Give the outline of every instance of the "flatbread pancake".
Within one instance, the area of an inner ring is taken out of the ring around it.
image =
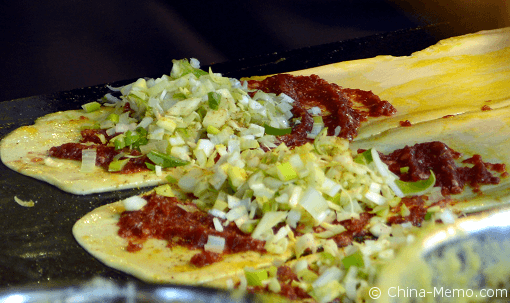
[[[25,126],[15,130],[2,140],[0,150],[2,162],[8,167],[22,174],[50,183],[67,192],[80,195],[94,193],[157,185],[165,182],[165,175],[157,176],[153,172],[149,172],[127,175],[110,173],[96,166],[91,172],[81,172],[80,161],[53,158],[48,156],[48,150],[52,147],[75,141],[78,142],[80,138],[80,130],[89,127],[101,116],[107,115],[111,110],[106,107],[101,110],[90,113],[81,110],[59,112],[47,115],[38,119],[34,125]]]
[[[256,268],[269,266],[278,261],[283,262],[291,257],[291,251],[281,255],[269,254],[263,254],[251,251],[237,254],[227,255],[222,261],[203,267],[197,268],[190,264],[190,260],[193,255],[200,252],[200,250],[192,250],[179,246],[168,248],[165,240],[149,239],[140,251],[134,253],[126,251],[128,240],[117,236],[118,227],[117,223],[121,214],[125,209],[122,202],[117,202],[97,208],[79,220],[73,227],[73,234],[81,246],[87,249],[87,251],[107,265],[135,276],[148,282],[196,285],[212,283],[216,280],[232,278],[241,273],[246,266]],[[222,286],[226,288],[226,284]]]

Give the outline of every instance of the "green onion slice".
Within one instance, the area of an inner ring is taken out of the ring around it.
[[[245,268],[244,270],[246,279],[249,286],[261,286],[263,285],[263,281],[268,279],[268,273],[266,269],[251,269]]]
[[[364,267],[364,263],[363,258],[361,251],[357,251],[357,252],[342,259],[342,262],[345,268],[345,270],[348,270],[351,266],[355,266],[359,268],[363,268]]]
[[[371,149],[369,149],[359,154],[353,159],[355,163],[366,165],[372,162],[373,162],[372,154],[371,153]]]
[[[414,182],[407,182],[399,180],[394,180],[397,185],[402,191],[406,196],[413,195],[421,195],[425,193],[431,189],[435,184],[436,183],[436,179],[435,175],[431,169],[429,178],[425,180],[421,180]]]
[[[158,165],[164,168],[182,166],[187,165],[189,162],[170,155],[155,151],[151,151],[148,155],[147,153],[148,158],[156,165]]]
[[[107,120],[109,120],[115,123],[118,123],[119,121],[119,115],[114,113],[113,113],[109,115],[108,114]]]
[[[211,109],[216,110],[220,107],[219,106],[221,100],[221,96],[219,93],[215,92],[209,92],[208,95],[208,104]]]
[[[289,134],[292,132],[292,128],[277,128],[264,124],[265,132],[266,134],[271,135],[279,136]]]
[[[118,160],[110,162],[109,166],[108,171],[113,172],[117,172],[122,170],[127,163],[128,163],[129,159],[121,159],[123,160]]]
[[[87,113],[92,112],[98,110],[101,106],[99,102],[94,101],[94,102],[87,103],[82,105],[82,107]]]

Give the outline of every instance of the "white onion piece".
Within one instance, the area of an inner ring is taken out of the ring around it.
[[[143,198],[139,196],[133,196],[123,200],[124,209],[125,207],[126,211],[135,211],[139,210],[144,207],[147,203],[147,201]]]
[[[405,196],[401,190],[394,181],[395,177],[387,167],[381,160],[377,151],[374,147],[371,150],[371,154],[374,162],[379,172],[387,181],[388,186],[394,191],[395,195],[399,197],[403,197]]]
[[[327,269],[312,283],[313,288],[318,288],[323,286],[327,284],[332,281],[339,281],[343,274],[343,272],[337,267],[331,267]]]
[[[216,209],[212,209],[208,211],[208,213],[215,217],[221,218],[222,219],[226,219],[226,213],[220,210]]]
[[[222,225],[220,221],[217,217],[214,217],[213,219],[213,223],[215,228],[218,232],[222,232],[224,230]]]
[[[452,211],[448,209],[444,209],[440,215],[439,217],[443,223],[447,224],[454,223],[455,223],[455,216]]]
[[[155,165],[155,170],[156,176],[161,177],[162,175],[162,167],[159,165]]]
[[[386,204],[387,199],[378,193],[372,192],[367,192],[365,196],[367,199],[373,202],[378,205],[383,205],[385,202]]]
[[[247,210],[244,206],[240,206],[230,210],[226,215],[227,220],[232,221],[234,221],[244,216],[246,216],[248,215]]]
[[[328,204],[324,198],[321,193],[314,188],[310,186],[303,194],[299,202],[300,205],[311,214],[313,218],[320,223],[325,217],[325,213],[329,208]]]
[[[257,226],[252,234],[252,238],[261,240],[265,240],[262,236],[268,231],[270,231],[274,226],[286,219],[287,213],[287,212],[278,211],[276,212],[268,212],[264,214],[264,215]]]
[[[153,118],[151,117],[144,117],[140,122],[137,127],[141,127],[145,129],[146,128],[153,122]]]
[[[97,154],[97,153],[95,149],[85,149],[83,150],[82,151],[82,160],[81,167],[80,171],[86,173],[94,171]]]
[[[294,209],[293,209],[289,211],[287,218],[286,223],[293,228],[297,228],[297,224],[301,218],[301,214],[298,210]]]
[[[221,237],[209,235],[208,237],[208,241],[204,246],[204,250],[216,253],[221,253],[224,251],[225,245],[225,239]]]

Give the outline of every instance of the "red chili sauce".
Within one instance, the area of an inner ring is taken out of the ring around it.
[[[412,123],[408,120],[404,120],[406,121],[399,121],[400,126],[404,127],[408,127],[412,126]]]
[[[82,159],[82,150],[87,149],[96,149],[96,165],[108,170],[109,165],[114,159],[114,157],[123,152],[131,156],[140,156],[135,158],[130,158],[126,165],[122,169],[119,173],[128,174],[148,170],[145,164],[147,162],[152,163],[146,155],[142,155],[139,151],[126,148],[119,150],[115,150],[115,148],[102,143],[99,135],[105,136],[106,141],[108,141],[117,135],[107,136],[106,130],[96,129],[87,129],[81,131],[82,138],[79,143],[67,143],[60,146],[51,147],[49,151],[49,156],[62,159],[67,159],[81,161]],[[120,159],[125,159],[125,157],[121,157]]]
[[[127,211],[122,213],[118,224],[119,228],[118,235],[138,245],[130,245],[137,250],[141,249],[140,244],[150,238],[159,239],[168,241],[168,246],[178,245],[187,247],[191,249],[202,249],[207,242],[209,234],[225,238],[225,245],[224,254],[229,254],[247,251],[265,252],[264,241],[257,240],[239,230],[234,223],[224,226],[224,230],[220,232],[215,229],[213,221],[213,216],[200,210],[192,203],[181,202],[175,198],[163,197],[154,193],[144,197],[148,202],[140,211]],[[212,253],[207,251],[203,251],[192,258],[190,263],[199,267],[221,260],[221,254]],[[186,205],[187,210],[182,209],[179,205]]]
[[[343,88],[333,83],[329,83],[316,75],[306,76],[294,76],[287,74],[279,74],[260,81],[250,80],[248,86],[252,89],[259,89],[267,93],[273,93],[277,94],[284,93],[295,100],[292,112],[295,118],[300,118],[300,123],[293,125],[292,133],[278,138],[289,147],[299,146],[311,141],[306,134],[312,130],[313,122],[313,117],[307,110],[313,107],[320,107],[322,111],[323,121],[328,130],[328,135],[334,135],[338,125],[341,129],[338,136],[351,140],[356,136],[361,122],[366,121],[368,117],[390,116],[396,113],[396,109],[388,102],[381,99],[370,91]]]
[[[505,164],[493,164],[483,162],[481,156],[476,155],[461,162],[463,163],[472,164],[472,167],[458,167],[455,161],[463,155],[455,151],[442,142],[435,141],[433,142],[422,143],[412,146],[407,146],[402,149],[397,150],[387,155],[380,154],[381,160],[387,164],[392,172],[399,176],[402,181],[415,181],[428,179],[431,169],[436,177],[436,186],[441,187],[442,195],[458,194],[462,192],[466,184],[472,187],[475,191],[479,191],[480,184],[499,184],[500,178],[493,175],[489,170],[504,173],[506,169]],[[408,167],[408,172],[401,172],[400,168]]]
[[[296,300],[301,299],[312,298],[304,290],[296,286],[292,286],[293,281],[299,282],[298,276],[294,273],[290,267],[284,265],[278,267],[276,277],[279,282],[281,289],[278,294],[282,296],[291,300]],[[267,286],[250,286],[247,291],[254,293],[265,291],[269,291]]]
[[[388,224],[392,225],[395,224],[400,224],[408,222],[412,223],[412,225],[419,227],[426,217],[428,208],[436,206],[440,206],[442,208],[446,207],[446,205],[452,205],[456,203],[455,201],[449,198],[446,198],[428,205],[426,202],[428,198],[427,196],[414,196],[410,197],[404,197],[399,204],[391,209],[391,213],[400,213],[402,205],[406,206],[410,213],[409,215],[405,216],[398,215],[392,216],[387,219]]]

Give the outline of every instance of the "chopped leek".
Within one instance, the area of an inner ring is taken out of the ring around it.
[[[269,135],[279,136],[289,134],[292,132],[292,128],[291,127],[287,128],[276,128],[266,124],[264,124],[265,133]]]
[[[119,115],[114,113],[113,113],[109,115],[108,114],[107,120],[111,121],[115,123],[118,123],[119,121]]]
[[[281,181],[288,181],[294,179],[298,177],[297,173],[289,162],[284,162],[286,163],[279,164],[276,166],[278,175]]]
[[[371,153],[371,149],[369,149],[359,154],[353,159],[355,163],[366,165],[372,162],[373,162],[372,154]]]
[[[163,168],[182,166],[189,164],[189,161],[186,161],[170,155],[164,154],[160,152],[156,151],[152,151],[147,155],[150,160],[157,165],[161,166]]]
[[[110,162],[109,166],[108,171],[113,172],[117,172],[122,170],[127,163],[128,163],[129,159],[121,159],[123,160],[118,160]]]
[[[264,269],[259,269],[245,268],[244,271],[246,279],[247,279],[248,285],[253,286],[262,286],[263,284],[262,282],[268,279],[269,277],[267,270],[263,268]]]
[[[216,92],[209,92],[208,95],[208,104],[211,109],[216,110],[220,107],[219,106],[221,99],[221,95]]]
[[[172,72],[172,76],[176,78],[181,77],[190,73],[194,75],[198,78],[203,75],[208,75],[208,73],[200,69],[196,68],[193,67],[187,59],[184,59],[180,60],[173,60],[174,68],[173,66]],[[173,73],[176,69],[177,70],[175,74]]]
[[[355,266],[359,268],[363,268],[364,266],[363,256],[360,250],[342,259],[342,263],[347,271],[351,266]]]
[[[407,182],[399,180],[394,180],[397,185],[402,191],[406,196],[415,195],[422,195],[424,194],[434,187],[436,180],[435,174],[431,171],[430,170],[430,175],[428,179],[424,180],[420,180],[415,182]]]
[[[87,113],[95,111],[100,109],[101,105],[101,104],[95,101],[94,102],[90,102],[83,105],[82,106],[82,107]]]

